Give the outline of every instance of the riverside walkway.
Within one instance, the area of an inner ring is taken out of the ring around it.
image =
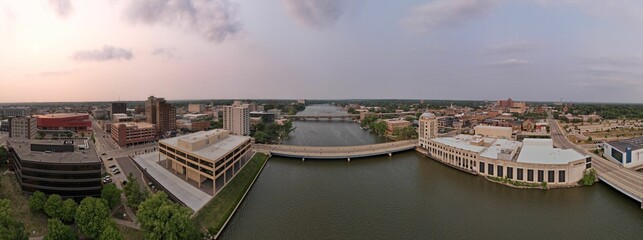
[[[401,141],[385,143],[353,146],[336,146],[332,147],[318,146],[303,146],[281,145],[272,145],[256,144],[252,147],[257,151],[276,156],[298,158],[303,160],[308,159],[346,159],[349,161],[353,158],[368,157],[382,155],[392,155],[393,153],[415,149],[417,144],[417,140],[404,140],[406,141]]]
[[[589,152],[582,148],[570,142],[563,133],[558,124],[554,119],[550,117],[549,121],[551,128],[552,138],[556,146],[565,149],[573,149],[582,154],[591,156],[592,160],[592,166],[597,172],[599,179],[617,190],[641,203],[641,207],[643,210],[643,174],[637,172],[633,170],[626,168],[619,164],[608,160]]]

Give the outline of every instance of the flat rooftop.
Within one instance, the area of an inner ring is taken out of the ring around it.
[[[128,127],[136,126],[138,129],[153,128],[154,128],[154,124],[149,123],[145,122],[120,122],[118,123],[112,123],[113,125],[117,125],[124,124]]]
[[[87,116],[90,114],[84,113],[55,113],[51,114],[37,115],[38,118],[63,118],[81,116]]]
[[[139,166],[146,170],[149,175],[180,201],[195,212],[197,212],[206,204],[210,201],[213,197],[197,188],[170,172],[158,163],[159,159],[159,153],[156,152],[134,156],[133,159]]]
[[[523,140],[523,146],[516,162],[544,164],[566,164],[572,161],[580,160],[586,157],[572,149],[563,149],[553,148],[553,139],[533,139],[527,138]]]
[[[643,137],[636,137],[638,138],[633,138],[624,140],[612,141],[606,143],[608,144],[622,152],[626,152],[626,149],[629,147],[633,151],[635,151],[643,148]]]
[[[189,152],[200,157],[212,160],[216,160],[237,148],[246,141],[251,138],[246,136],[231,135],[231,134],[227,137],[209,145],[202,148],[196,151],[191,151],[179,146],[178,143],[179,139],[188,142],[195,142],[205,138],[214,134],[218,134],[225,130],[218,129],[214,129],[216,130],[203,131],[182,136],[178,137],[161,140],[158,142],[165,144],[174,148]]]
[[[47,153],[49,152],[31,151],[30,144],[55,145],[62,145],[64,140],[20,140],[10,139],[9,143],[18,154],[22,160],[49,163],[73,164],[76,163],[92,163],[101,162],[101,161],[96,152],[94,143],[92,141],[88,141],[89,149],[85,150],[79,150],[77,145],[84,145],[84,139],[75,139],[74,146],[74,152],[55,152]]]
[[[497,139],[479,155],[480,156],[493,159],[498,159],[498,154],[501,153],[506,153],[508,154],[519,148],[522,144],[519,142],[510,140],[502,139]]]
[[[435,141],[442,144],[461,149],[474,152],[479,153],[486,147],[482,146],[472,145],[469,143],[476,138],[476,136],[470,135],[458,135],[454,137],[448,137],[438,138],[432,139]],[[478,139],[484,141],[484,138],[480,138],[478,135]]]

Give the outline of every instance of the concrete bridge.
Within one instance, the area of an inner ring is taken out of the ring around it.
[[[643,209],[643,174],[642,174],[631,169],[626,168],[619,164],[605,159],[586,150],[570,142],[563,133],[558,124],[550,117],[549,121],[551,128],[552,139],[557,147],[568,149],[573,149],[582,154],[591,156],[592,160],[592,167],[597,170],[598,177],[600,180],[626,195],[639,202],[641,202],[641,209]]]
[[[380,113],[362,112],[359,114],[354,114],[332,115],[283,115],[284,118],[294,120],[331,120],[335,119],[350,120],[363,120],[367,116],[372,116],[372,115],[380,117],[388,117],[386,116],[394,117],[411,116],[415,116],[418,112],[413,111],[409,112],[389,113]]]
[[[366,145],[326,147],[324,146],[303,146],[281,145],[271,145],[257,144],[253,145],[254,150],[260,152],[277,156],[303,159],[302,161],[306,159],[346,159],[349,161],[353,158],[368,157],[382,155],[387,155],[391,156],[394,153],[415,149],[417,144],[417,140],[407,140],[403,141]]]

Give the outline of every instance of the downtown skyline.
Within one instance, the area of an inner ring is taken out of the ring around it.
[[[417,0],[413,1],[277,0],[263,1],[235,0],[111,1],[32,1],[24,2],[0,0],[0,83],[5,91],[0,96],[0,102],[40,102],[142,100],[153,94],[170,100],[189,99],[444,99],[496,100],[511,97],[518,100],[539,101],[610,102],[638,103],[643,101],[643,49],[637,44],[643,40],[640,23],[643,18],[643,3],[625,0],[605,2],[531,0],[517,1],[489,0]]]

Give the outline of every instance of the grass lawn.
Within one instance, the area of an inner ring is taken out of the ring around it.
[[[14,174],[7,174],[5,175],[1,175],[0,180],[0,198],[10,200],[12,205],[12,214],[15,219],[23,223],[27,232],[28,232],[30,236],[42,236],[46,233],[48,216],[41,212],[32,212],[28,205],[28,197],[24,196],[16,179]],[[7,169],[3,167],[0,171],[3,172]],[[35,234],[32,232],[35,231]]]
[[[224,223],[232,213],[238,202],[239,202],[257,174],[267,159],[267,155],[261,153],[257,153],[234,178],[232,181],[219,192],[217,196],[204,206],[194,219],[196,226],[202,229],[206,229],[212,234],[216,234],[221,228]]]
[[[134,229],[116,224],[115,224],[121,234],[125,240],[138,240],[143,239],[143,231],[141,230]]]

